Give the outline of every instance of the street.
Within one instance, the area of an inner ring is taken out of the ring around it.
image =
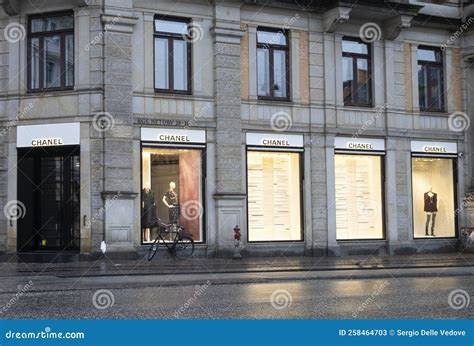
[[[246,283],[213,284],[211,277],[200,284],[170,286],[152,285],[141,287],[128,287],[127,283],[116,283],[106,289],[84,288],[79,285],[74,288],[68,287],[25,292],[16,300],[14,292],[0,292],[1,318],[18,319],[220,319],[371,319],[472,319],[474,315],[474,302],[470,301],[474,293],[474,278],[470,276],[449,276],[447,277],[413,277],[341,280],[342,279],[276,281],[267,283]],[[464,290],[469,296],[454,297],[448,298],[453,290]]]

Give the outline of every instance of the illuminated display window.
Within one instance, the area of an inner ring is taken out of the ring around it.
[[[144,147],[142,151],[142,237],[143,243],[150,243],[156,238],[156,229],[151,230],[148,226],[156,216],[166,223],[180,224],[188,233],[192,234],[194,241],[198,242],[203,241],[203,214],[204,210],[203,199],[202,149],[187,149]]]
[[[349,240],[380,239],[384,239],[383,206],[383,190],[382,167],[383,157],[378,155],[335,154],[335,181],[336,203],[336,228],[337,240]]]
[[[299,241],[303,239],[301,191],[301,153],[264,151],[247,151],[248,214],[248,241]]]
[[[412,181],[414,238],[456,237],[455,202],[455,188],[454,159],[448,158],[426,157],[412,157]]]

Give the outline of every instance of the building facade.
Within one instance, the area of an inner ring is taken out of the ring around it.
[[[3,0],[0,21],[0,123],[1,127],[0,196],[4,211],[0,216],[0,251],[10,253],[40,251],[98,253],[103,240],[109,252],[142,252],[156,235],[149,225],[155,217],[184,226],[193,236],[199,256],[230,256],[234,250],[234,226],[241,228],[243,255],[303,254],[313,256],[356,254],[394,254],[462,250],[460,239],[464,227],[474,227],[474,92],[474,4],[470,1],[258,1],[50,0],[45,1]]]

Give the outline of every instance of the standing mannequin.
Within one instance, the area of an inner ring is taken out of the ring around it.
[[[175,182],[170,182],[169,185],[169,189],[164,195],[162,199],[163,203],[169,208],[169,222],[173,224],[178,224],[179,220],[180,211],[177,192],[176,194],[175,190],[176,186]]]
[[[432,191],[432,186],[428,186],[428,191],[424,193],[424,212],[425,210],[427,216],[426,220],[425,231],[425,236],[429,236],[428,232],[430,221],[431,219],[431,236],[435,236],[434,232],[436,216],[438,210],[437,207],[437,194]]]
[[[148,188],[144,188],[142,192],[142,226],[144,234],[143,236],[145,240],[150,240],[150,229],[155,222],[156,216],[156,206],[154,196],[154,194],[152,190]]]

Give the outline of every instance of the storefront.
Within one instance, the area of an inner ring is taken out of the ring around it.
[[[413,220],[413,238],[453,238],[457,236],[456,204],[457,174],[457,144],[452,142],[441,142],[411,141],[412,186]]]
[[[303,135],[298,135],[255,133],[246,133],[247,153],[247,194],[248,242],[299,241],[303,241],[303,211],[302,192],[304,178],[303,173]]]
[[[384,139],[366,138],[335,137],[335,192],[336,226],[336,240],[372,240],[385,238],[384,211],[384,165],[385,143]]]
[[[150,229],[150,225],[156,216],[167,223],[180,224],[192,235],[195,242],[205,242],[204,228],[204,215],[205,205],[204,201],[205,171],[206,135],[205,131],[164,128],[141,128],[142,160],[141,164],[142,178],[141,201],[141,215],[142,243],[147,244],[153,241],[156,236],[155,229]]]
[[[80,123],[62,123],[57,124],[17,126],[17,149],[18,153],[17,176],[17,200],[24,205],[25,214],[17,221],[17,252],[34,251],[79,251],[80,245]]]

